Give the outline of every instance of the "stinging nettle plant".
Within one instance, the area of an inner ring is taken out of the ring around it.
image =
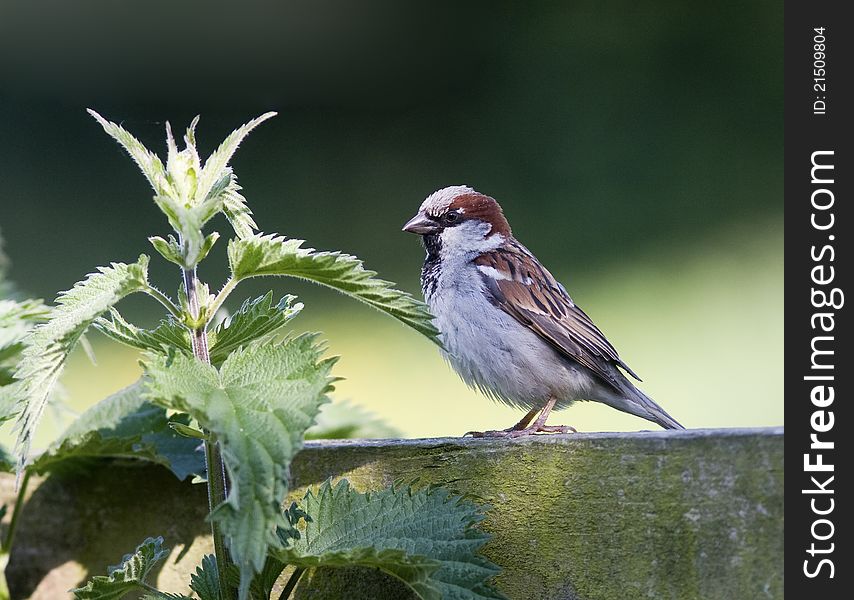
[[[0,384],[0,420],[16,418],[19,503],[30,474],[50,472],[69,459],[110,456],[135,457],[163,464],[182,479],[190,474],[206,475],[214,550],[200,565],[188,586],[200,600],[267,599],[285,568],[291,574],[279,598],[288,598],[306,568],[370,566],[402,580],[421,598],[502,598],[487,582],[499,569],[477,553],[487,537],[474,526],[484,517],[481,508],[442,489],[398,486],[367,494],[358,493],[344,480],[307,492],[301,504],[281,509],[288,490],[289,466],[332,389],[334,359],[324,357],[316,334],[291,335],[284,331],[303,306],[290,294],[274,303],[272,293],[244,302],[235,313],[214,327],[214,317],[241,281],[260,276],[291,276],[325,285],[381,310],[436,342],[437,334],[425,305],[370,272],[353,256],[303,247],[303,241],[259,232],[229,163],[241,140],[275,113],[267,113],[235,130],[203,163],[196,149],[195,133],[198,117],[187,128],[180,151],[170,126],[166,125],[167,158],[165,164],[122,127],[88,111],[131,156],[154,190],[154,202],[167,218],[174,234],[148,239],[158,254],[181,269],[176,301],[149,283],[146,254],[131,263],[111,263],[59,295],[55,307],[22,303],[7,307],[30,318],[15,340],[17,356],[14,378]],[[143,378],[86,411],[44,454],[31,456],[31,441],[69,355],[90,328],[142,352]],[[149,598],[188,598],[156,590],[146,579],[154,564],[168,555],[161,538],[148,538],[107,573],[72,591],[76,598],[116,598],[141,590]],[[206,224],[221,213],[235,231],[227,249],[230,277],[216,294],[197,277],[197,267],[220,237],[217,232],[204,233]],[[160,303],[168,313],[155,329],[142,329],[125,320],[114,305],[133,293],[144,293]],[[13,526],[0,556],[8,555]],[[204,465],[194,450],[203,442]]]

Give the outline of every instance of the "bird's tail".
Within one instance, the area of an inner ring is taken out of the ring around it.
[[[657,424],[666,429],[681,430],[685,428],[671,416],[659,405],[625,378],[621,378],[620,382],[623,393],[619,396],[615,395],[602,401],[619,410],[641,417]]]
[[[686,429],[681,424],[668,414],[665,410],[639,389],[634,388],[635,396],[635,400],[642,405],[645,410],[646,414],[639,415],[661,426],[665,429],[674,429],[679,430]]]

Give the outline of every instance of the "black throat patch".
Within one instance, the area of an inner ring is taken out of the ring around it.
[[[440,259],[441,241],[439,234],[422,235],[423,244],[427,253],[422,267],[421,276],[421,283],[422,291],[426,299],[430,297],[435,291],[441,271],[441,263]]]

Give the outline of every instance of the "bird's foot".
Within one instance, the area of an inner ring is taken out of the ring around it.
[[[543,425],[536,429],[536,433],[559,433],[563,434],[572,433],[577,433],[577,429],[572,426],[564,425]]]
[[[502,430],[472,431],[465,433],[463,437],[470,436],[474,438],[518,438],[543,433],[549,434],[556,433],[578,433],[574,427],[566,425],[535,425],[530,427],[518,429],[514,428],[510,428]]]

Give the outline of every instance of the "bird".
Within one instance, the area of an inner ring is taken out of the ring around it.
[[[641,381],[589,317],[572,299],[567,291],[527,248],[516,239],[498,201],[465,185],[445,187],[427,196],[416,214],[403,227],[403,231],[421,236],[426,253],[421,272],[421,290],[439,332],[443,356],[466,383],[491,398],[527,412],[518,423],[504,430],[471,431],[465,434],[480,438],[514,438],[536,434],[577,432],[573,426],[545,424],[552,410],[565,408],[578,401],[597,401],[657,424],[666,429],[685,429],[674,418],[633,384],[629,377]]]

